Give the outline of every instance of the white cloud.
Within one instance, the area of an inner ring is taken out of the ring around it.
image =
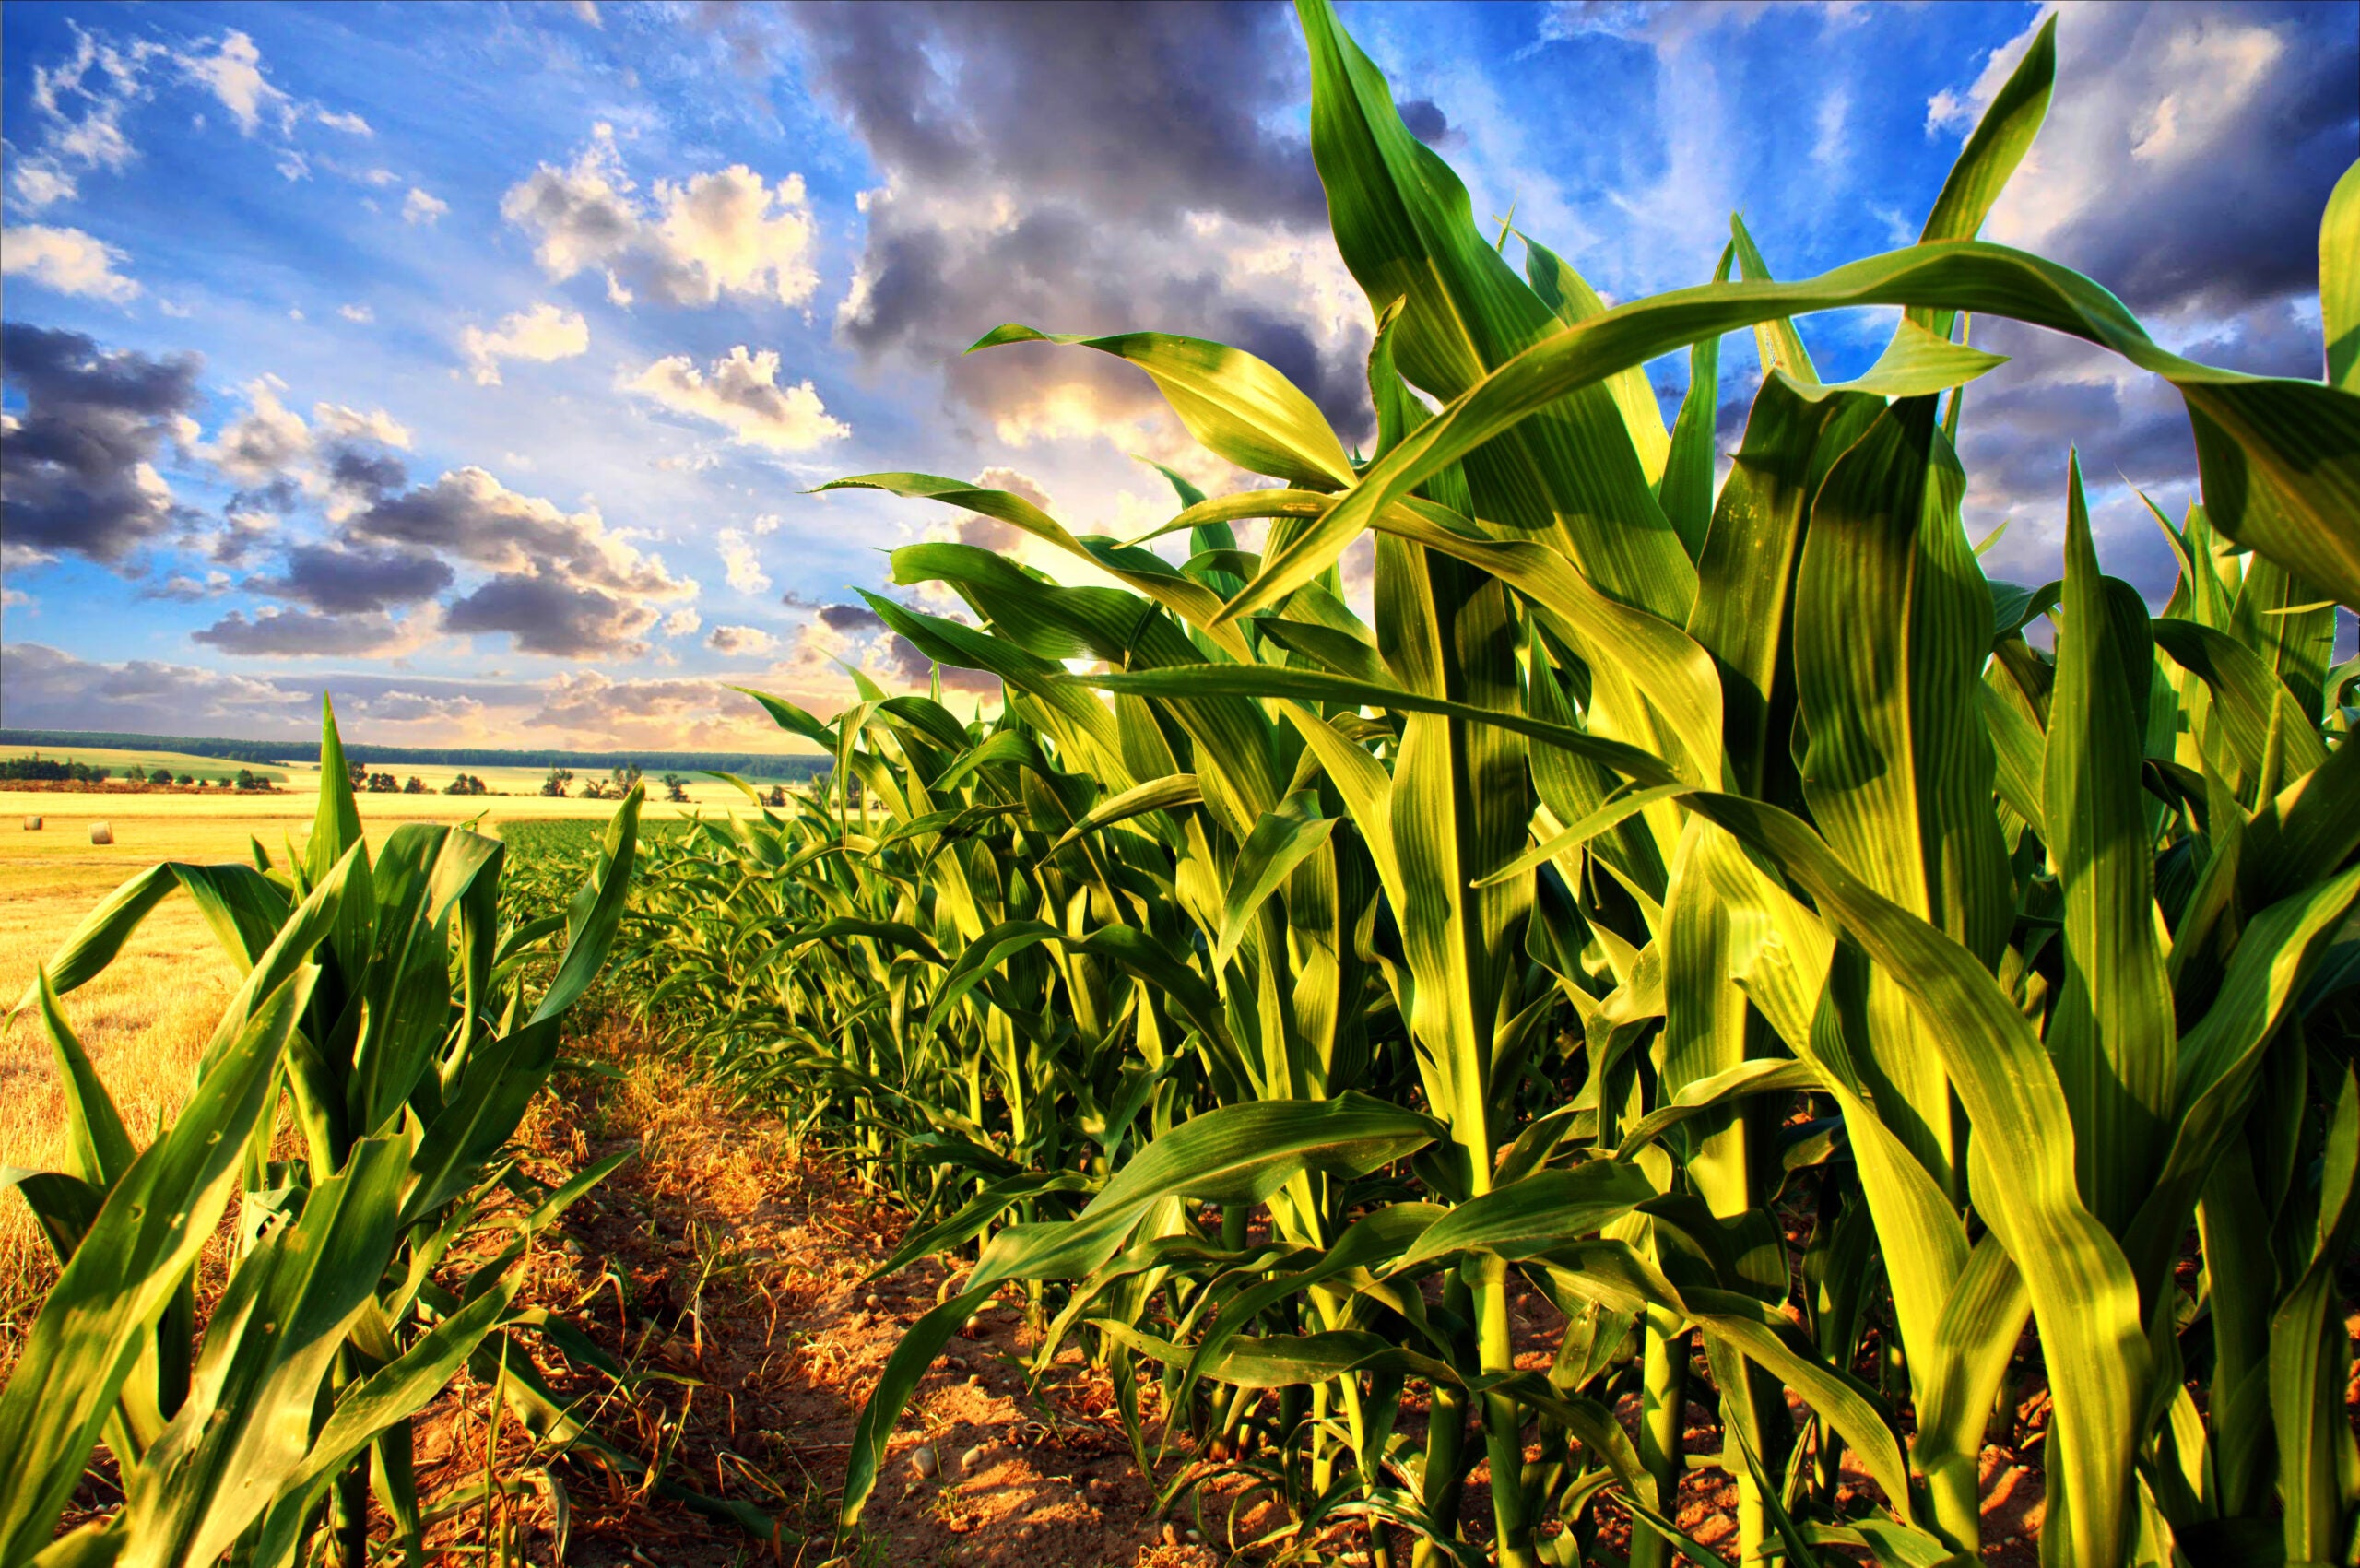
[[[413,187],[406,196],[403,206],[403,217],[406,223],[434,225],[449,209],[447,204],[420,188]]]
[[[764,536],[778,531],[784,520],[776,513],[762,513],[756,516],[750,525],[752,534],[757,536]]]
[[[9,228],[0,247],[0,273],[23,276],[30,281],[64,293],[102,299],[120,304],[141,293],[139,283],[114,269],[126,259],[123,252],[77,229],[31,225]]]
[[[245,483],[260,483],[277,476],[312,452],[312,433],[301,416],[284,407],[278,395],[287,386],[277,376],[266,375],[245,384],[248,407],[223,428],[212,445],[199,451],[232,477]]]
[[[773,582],[761,569],[758,554],[743,534],[735,529],[724,529],[716,536],[715,548],[724,563],[726,582],[731,588],[748,595],[766,593]]]
[[[671,304],[711,305],[726,294],[801,305],[816,291],[818,277],[808,260],[815,229],[802,177],[792,173],[773,185],[742,163],[676,182],[658,180],[643,202],[623,167],[611,125],[601,124],[571,168],[545,164],[505,194],[502,215],[536,238],[536,259],[549,277],[560,282],[588,269],[604,272],[611,301],[628,305],[641,288]]]
[[[462,334],[460,348],[478,385],[501,384],[500,360],[509,359],[545,362],[583,355],[590,345],[586,322],[581,314],[544,302],[502,318],[490,333],[470,324]]]
[[[769,632],[755,627],[730,625],[716,625],[707,638],[706,646],[725,655],[761,655],[770,654],[778,646],[777,639]]]
[[[680,636],[692,634],[702,627],[702,618],[694,607],[685,607],[670,613],[662,623],[662,631],[668,636]]]
[[[315,107],[313,112],[313,118],[329,128],[365,137],[373,137],[373,129],[365,119],[358,113],[335,112]],[[363,177],[369,183],[385,183],[375,177],[381,171],[372,171],[371,174]]]
[[[345,406],[322,402],[314,404],[312,416],[320,432],[335,440],[366,439],[407,451],[412,444],[411,431],[382,408],[362,412]]]
[[[45,131],[37,148],[12,155],[9,180],[15,196],[30,211],[77,196],[79,174],[95,169],[119,172],[137,157],[122,122],[130,107],[149,92],[143,82],[148,58],[166,52],[163,45],[144,40],[119,49],[68,19],[77,42],[73,53],[54,67],[35,66],[31,97],[36,119]]]
[[[779,355],[771,349],[751,353],[741,344],[702,372],[685,353],[659,360],[620,383],[622,389],[649,397],[665,407],[714,421],[728,430],[738,442],[790,452],[805,452],[848,433],[848,426],[828,415],[810,380],[785,387],[778,385]]]
[[[406,482],[400,461],[356,442],[407,451],[413,442],[410,430],[381,407],[365,411],[323,401],[313,405],[310,423],[281,401],[287,383],[268,374],[245,384],[247,407],[223,427],[213,442],[191,449],[242,486],[274,487],[280,499],[270,503],[284,511],[298,495],[317,503],[329,522],[340,522],[376,501],[384,490]],[[215,538],[216,559],[240,560],[279,528],[277,518],[250,506],[225,513],[225,531]]]
[[[367,324],[373,321],[373,310],[364,303],[348,303],[338,307],[338,314],[346,320],[359,324]]]
[[[603,29],[603,23],[594,0],[572,0],[572,8],[576,18],[594,29]]]
[[[290,128],[294,114],[289,96],[266,79],[258,49],[248,34],[233,29],[226,33],[210,54],[183,53],[177,58],[186,75],[209,89],[230,113],[244,135],[253,136],[259,128],[264,112],[277,110],[284,128]]]

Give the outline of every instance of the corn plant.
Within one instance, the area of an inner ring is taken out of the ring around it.
[[[838,1136],[927,1219],[891,1263],[980,1242],[959,1290],[908,1331],[863,1414],[843,1506],[856,1520],[917,1377],[982,1300],[1020,1282],[1054,1314],[1040,1357],[1080,1333],[1131,1400],[1134,1368],[1160,1367],[1172,1422],[1198,1438],[1163,1498],[1239,1469],[1273,1487],[1292,1516],[1266,1546],[1302,1554],[1357,1519],[1377,1561],[1611,1562],[1601,1508],[1629,1521],[1631,1564],[1713,1559],[1673,1524],[1688,1399],[1717,1404],[1742,1561],[1978,1561],[1977,1456],[2028,1323],[2050,1388],[2045,1562],[2352,1562],[2360,1496],[2335,1281],[2358,1225],[2360,767],[2331,607],[2360,603],[2360,173],[2340,183],[2320,234],[2326,381],[2248,378],[2166,353],[2098,283],[1975,236],[2046,115],[2056,55],[2046,28],[1988,109],[1912,247],[1781,284],[1737,220],[1711,283],[1607,309],[1567,261],[1528,239],[1520,277],[1322,0],[1303,0],[1314,148],[1342,258],[1370,296],[1375,451],[1354,454],[1275,368],[1229,347],[1150,332],[1080,338],[1003,325],[975,347],[1043,340],[1116,356],[1148,373],[1208,451],[1274,486],[1200,496],[1144,538],[1079,536],[1023,497],[912,472],[839,480],[991,515],[1118,583],[1069,588],[1002,556],[947,543],[895,550],[894,582],[950,587],[966,617],[869,603],[935,661],[997,676],[1006,701],[991,722],[870,688],[831,722],[762,698],[861,792],[697,832],[646,884],[647,997],[748,1085]],[[2098,563],[2076,465],[2061,492],[2061,571],[2037,587],[1988,580],[1965,535],[1957,438],[1969,383],[2000,360],[1966,341],[1966,312],[2081,336],[2176,387],[2194,428],[2204,499],[2167,533],[2181,575],[2160,615]],[[1868,304],[1899,309],[1890,346],[1863,376],[1824,383],[1792,318]],[[1728,477],[1714,484],[1719,337],[1752,330],[1764,372]],[[1520,1371],[1508,1310],[1520,1280],[1564,1314],[1552,1366]],[[1667,428],[1640,367],[1686,348],[1692,391]],[[1346,606],[1337,560],[1374,538],[1373,624]],[[1488,1462],[1489,1530],[1464,1527],[1466,1483]]]
[[[628,796],[608,827],[597,863],[565,913],[503,928],[498,904],[504,845],[473,828],[405,823],[369,853],[331,712],[324,717],[321,805],[309,840],[277,867],[256,843],[252,865],[160,864],[117,889],[44,966],[22,1006],[39,1009],[68,1101],[69,1169],[6,1174],[38,1216],[63,1265],[0,1400],[0,1562],[289,1564],[321,1543],[346,1568],[366,1564],[372,1491],[395,1523],[407,1562],[424,1554],[409,1422],[465,1366],[500,1387],[529,1429],[561,1444],[584,1434],[513,1337],[530,1328],[596,1367],[608,1361],[559,1319],[514,1305],[519,1263],[536,1236],[627,1156],[617,1153],[549,1189],[526,1181],[503,1149],[553,1071],[565,1013],[595,976],[615,933],[633,859],[639,795]],[[190,894],[243,979],[204,1050],[187,1105],[138,1153],[69,1024],[61,998],[104,970],[145,916],[176,888]],[[52,1543],[60,1514],[101,1441],[114,1458],[125,1502],[112,1514]],[[235,1201],[236,1258],[200,1340],[192,1331],[194,1267]],[[517,965],[560,932],[564,949],[537,999],[511,984]],[[492,1256],[454,1274],[454,1251],[490,1243]],[[275,1160],[283,1108],[301,1154]],[[487,1208],[506,1191],[523,1197],[522,1211],[491,1219]]]

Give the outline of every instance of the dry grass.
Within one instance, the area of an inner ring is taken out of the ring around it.
[[[112,889],[159,861],[246,861],[256,838],[277,862],[306,840],[314,797],[82,796],[0,793],[0,1007],[13,1007],[91,909]],[[159,1124],[176,1115],[186,1095],[195,1061],[237,983],[237,973],[189,901],[174,893],[154,911],[105,973],[65,998],[65,1013],[114,1099],[136,1144],[145,1148]],[[65,1106],[46,1038],[36,1016],[27,1010],[0,1018],[0,1166],[57,1169],[65,1145]],[[15,1321],[30,1308],[54,1276],[53,1258],[25,1205],[12,1194],[0,1194],[0,1322]],[[363,796],[364,821],[373,845],[403,819],[447,819],[485,810],[485,803],[428,797]],[[113,845],[92,845],[87,829],[91,820],[109,820],[116,830]],[[44,816],[42,831],[25,831],[16,824],[19,810]],[[550,801],[548,805],[608,813],[608,802]],[[528,803],[502,800],[503,814]]]

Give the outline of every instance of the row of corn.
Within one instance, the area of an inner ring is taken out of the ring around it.
[[[2343,1324],[2360,1170],[2360,761],[2334,617],[2360,600],[2360,176],[2340,184],[2320,241],[2326,383],[2245,378],[2166,353],[2096,284],[1975,236],[2047,109],[2054,34],[2042,30],[1963,150],[1917,245],[1795,284],[1774,282],[1740,224],[1711,284],[1611,308],[1540,242],[1478,233],[1460,181],[1405,129],[1380,76],[1319,0],[1304,0],[1313,145],[1342,257],[1371,299],[1375,451],[1350,454],[1310,399],[1266,362],[1221,345],[1150,333],[1073,339],[1003,326],[976,347],[1047,340],[1118,357],[1150,375],[1204,448],[1271,485],[1208,499],[1177,478],[1178,513],[1143,538],[1080,536],[1019,495],[913,473],[841,480],[988,514],[1080,566],[1070,587],[1008,555],[945,542],[898,548],[877,614],[931,658],[1002,682],[996,717],[871,687],[830,722],[765,696],[779,723],[833,756],[829,796],[693,829],[646,865],[625,943],[638,1000],[721,1069],[892,1183],[921,1220],[889,1268],[950,1252],[963,1278],[902,1340],[864,1412],[843,1506],[856,1523],[918,1378],[980,1302],[1021,1290],[1042,1317],[1038,1368],[1077,1345],[1103,1368],[1165,1506],[1245,1490],[1283,1503],[1253,1544],[1282,1559],[1366,1549],[1377,1563],[1717,1561],[1677,1525],[1682,1476],[1703,1464],[1732,1478],[1743,1562],[1978,1562],[1986,1434],[2031,1445],[2046,1478],[2043,1561],[2060,1565],[2353,1562],[2360,1500]],[[2180,574],[2161,614],[2099,567],[2077,470],[2060,487],[2062,571],[2038,587],[1987,580],[1962,522],[1961,388],[2000,360],[1966,344],[1967,311],[2078,336],[2171,383],[2193,423],[2204,496],[2165,532]],[[1856,381],[1823,383],[1791,318],[1867,304],[1900,308],[1888,349]],[[1764,369],[1734,463],[1716,486],[1717,342],[1750,328]],[[1641,366],[1685,348],[1693,390],[1667,428]],[[1373,543],[1372,618],[1354,612],[1339,559]],[[1684,1446],[1690,1403],[1716,1410],[1714,1454]],[[1538,1342],[1511,1304],[1554,1303]]]
[[[595,978],[617,932],[635,851],[640,794],[628,796],[608,826],[591,874],[564,909],[521,923],[501,915],[505,844],[471,825],[399,825],[372,853],[360,825],[332,713],[324,722],[321,805],[309,837],[277,864],[257,841],[249,864],[160,864],[117,889],[43,967],[18,1010],[38,1011],[67,1102],[66,1169],[0,1173],[34,1211],[62,1265],[0,1397],[0,1563],[49,1565],[369,1564],[389,1549],[422,1564],[433,1520],[467,1498],[419,1499],[413,1421],[464,1370],[493,1390],[543,1458],[572,1447],[632,1465],[589,1432],[534,1360],[536,1340],[587,1369],[621,1370],[564,1320],[515,1299],[537,1239],[629,1151],[549,1182],[522,1171],[511,1140],[556,1069],[566,1013]],[[181,1114],[139,1149],[69,1022],[63,997],[102,973],[149,913],[177,890],[193,900],[241,979],[202,1054]],[[226,1277],[198,1332],[197,1268],[226,1224],[233,1231]],[[528,1480],[487,1473],[474,1500],[486,1510]],[[90,1523],[59,1534],[77,1493]]]

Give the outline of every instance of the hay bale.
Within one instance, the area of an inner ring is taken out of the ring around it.
[[[89,842],[95,845],[108,845],[114,842],[111,827],[107,822],[100,821],[91,823],[89,830]]]
[[[41,831],[43,827],[43,819],[37,815],[28,815],[23,821],[24,831]]]

